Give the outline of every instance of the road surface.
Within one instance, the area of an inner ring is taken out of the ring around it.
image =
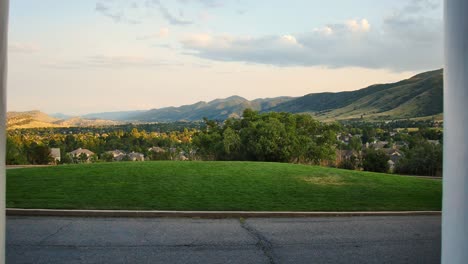
[[[401,216],[383,217],[373,217],[266,218],[239,219],[142,218],[74,218],[46,217],[7,217],[7,235],[6,259],[8,264],[19,263],[65,263],[69,264],[80,263],[192,263],[261,263],[273,264],[282,263],[421,263],[427,264],[440,262],[441,221],[439,216]]]

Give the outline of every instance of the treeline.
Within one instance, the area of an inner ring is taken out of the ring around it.
[[[205,129],[195,135],[192,142],[203,159],[214,160],[270,161],[275,162],[286,162],[316,164],[323,164],[334,160],[335,154],[336,133],[339,127],[334,124],[327,124],[316,121],[310,115],[270,112],[272,113],[260,113],[248,109],[244,111],[242,119],[228,119],[222,124],[205,119],[207,125]]]
[[[190,151],[192,136],[196,131],[195,129],[189,130],[186,128],[181,131],[173,131],[164,133],[141,131],[134,127],[129,132],[111,129],[109,133],[101,133],[85,132],[73,133],[69,131],[62,133],[43,133],[44,130],[37,130],[33,129],[23,130],[9,131],[7,138],[7,148],[6,163],[10,165],[25,164],[47,164],[51,161],[50,152],[50,148],[60,148],[61,163],[72,163],[67,153],[79,148],[88,149],[98,155],[97,160],[108,151],[119,149],[126,152],[132,151],[142,153],[146,156],[151,157],[153,153],[149,152],[149,148],[154,147],[159,147],[167,149],[174,149],[174,152],[181,150]]]
[[[414,128],[422,129],[431,128],[443,128],[443,122],[436,120],[410,120],[408,119],[406,120],[377,121],[371,122],[366,121],[344,120],[339,121],[344,127],[355,128],[360,129],[372,127],[372,128],[381,129],[387,131],[402,130]]]

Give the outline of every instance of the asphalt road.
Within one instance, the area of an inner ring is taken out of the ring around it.
[[[205,263],[345,263],[439,263],[441,234],[440,216],[412,216],[380,217],[344,217],[241,219],[135,218],[71,218],[49,217],[7,217],[7,235],[6,259],[8,264],[19,263],[65,263],[69,264],[78,263]]]

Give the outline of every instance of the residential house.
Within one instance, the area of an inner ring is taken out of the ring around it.
[[[335,164],[336,166],[340,165],[343,161],[347,160],[351,160],[352,157],[358,158],[359,157],[359,153],[357,151],[351,150],[336,150],[336,157]]]
[[[396,146],[396,148],[401,148],[408,147],[408,143],[404,141],[398,141],[396,142],[395,142],[394,146]]]
[[[390,159],[390,160],[387,161],[387,162],[389,166],[389,172],[394,172],[396,163]]]
[[[105,153],[112,155],[112,156],[115,161],[122,161],[126,155],[126,153],[120,150],[111,150],[113,151],[108,151]]]
[[[381,149],[388,155],[389,159],[388,162],[389,166],[389,170],[392,172],[394,171],[395,167],[399,160],[403,157],[403,153],[397,149],[389,148],[384,148],[386,149]]]
[[[341,134],[337,135],[337,140],[338,140],[344,143],[345,144],[349,144],[350,139],[353,137],[351,134]]]
[[[61,155],[60,148],[51,148],[50,151],[50,156],[51,156],[53,160],[52,161],[53,164],[57,164],[60,163],[61,159]]]
[[[149,152],[160,153],[165,153],[166,151],[166,150],[160,147],[152,147],[148,149]]]
[[[389,159],[394,160],[392,161],[397,162],[403,155],[403,153],[397,149],[390,148],[386,148],[382,150],[391,158]]]
[[[75,150],[69,153],[68,153],[72,158],[77,159],[82,159],[83,156],[87,157],[86,158],[86,160],[80,160],[83,161],[90,162],[92,156],[95,156],[95,153],[87,149],[85,149],[79,148]]]
[[[178,156],[177,159],[182,161],[186,161],[190,159],[188,157],[187,159],[186,153],[183,151],[181,151]]]
[[[136,152],[132,152],[128,154],[127,155],[130,161],[144,161],[145,159],[144,154]]]
[[[384,148],[388,147],[389,142],[387,141],[376,141],[378,142],[370,143],[372,144],[368,145],[376,150],[380,149],[384,149]]]

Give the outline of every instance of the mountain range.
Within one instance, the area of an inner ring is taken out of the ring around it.
[[[97,119],[86,119],[79,117],[69,117],[65,119],[62,119],[51,116],[37,110],[21,112],[7,112],[7,129],[37,128],[60,127],[75,127],[98,126],[116,125],[123,123],[118,121]]]
[[[256,99],[251,101],[239,96],[233,96],[208,102],[201,101],[194,104],[177,107],[170,107],[141,111],[129,111],[94,113],[72,118],[63,114],[56,114],[52,117],[38,111],[26,112],[8,112],[8,126],[23,127],[52,126],[80,126],[116,124],[124,122],[155,122],[196,121],[201,120],[205,117],[209,119],[223,120],[231,117],[238,118],[247,107],[262,112],[276,112],[307,113],[312,115],[316,118],[323,121],[356,119],[373,120],[385,120],[441,116],[443,109],[443,69],[418,74],[408,79],[393,83],[371,85],[359,90],[334,93],[327,92],[323,93],[313,93],[298,97],[283,97]]]

